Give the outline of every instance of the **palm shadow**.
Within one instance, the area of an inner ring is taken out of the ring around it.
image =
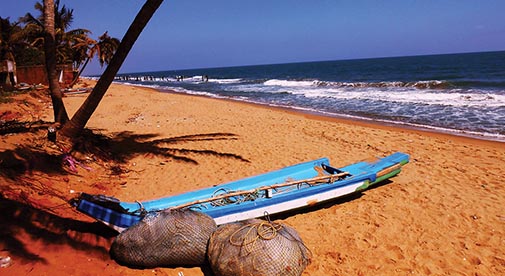
[[[227,141],[238,140],[238,136],[231,133],[206,133],[155,139],[158,134],[136,134],[132,132],[120,132],[110,137],[105,135],[95,133],[90,130],[85,130],[75,144],[74,151],[93,156],[91,162],[95,159],[117,162],[119,164],[127,163],[132,158],[139,155],[158,156],[168,159],[198,165],[198,160],[193,156],[210,156],[216,158],[230,158],[242,162],[250,162],[238,154],[205,149],[193,149],[178,145],[182,144],[195,143],[206,141],[216,141],[223,140]],[[22,176],[36,171],[51,175],[65,175],[76,171],[70,171],[65,161],[67,157],[59,151],[48,151],[39,145],[41,141],[35,141],[30,145],[19,145],[14,149],[0,151],[0,177],[15,180]],[[48,128],[48,124],[42,122],[32,124],[22,123],[9,127],[3,128],[10,130],[6,133],[24,133],[28,132],[35,133]],[[86,160],[79,160],[79,162],[86,162]],[[112,165],[111,169],[118,168]],[[0,135],[5,134],[3,131]]]
[[[13,134],[26,133],[31,132],[35,132],[41,130],[47,130],[47,129],[51,124],[51,123],[39,120],[33,122],[29,121],[23,122],[25,121],[10,120],[12,121],[8,121],[2,122],[0,124],[0,135]]]
[[[195,164],[199,164],[196,159],[189,157],[191,155],[210,156],[220,158],[229,158],[244,162],[250,162],[242,156],[236,154],[211,150],[206,150],[192,149],[176,146],[179,144],[196,143],[204,141],[213,141],[226,140],[224,141],[238,140],[238,136],[231,133],[207,133],[179,136],[167,138],[153,139],[158,136],[155,134],[136,134],[126,131],[118,133],[111,137],[95,134],[90,138],[95,139],[99,145],[104,146],[109,149],[110,154],[109,158],[113,159],[118,162],[123,163],[135,156],[140,155],[151,155],[160,156],[165,158]],[[90,150],[83,149],[85,152]]]
[[[153,267],[137,267],[119,262],[112,257],[109,250],[112,243],[118,233],[110,228],[99,222],[85,222],[60,216],[50,211],[39,208],[33,207],[30,202],[24,203],[20,200],[7,199],[0,194],[0,250],[7,250],[12,259],[18,260],[22,263],[35,263],[48,264],[48,260],[44,257],[43,253],[31,250],[27,244],[26,234],[30,241],[36,241],[48,246],[61,245],[69,246],[74,250],[84,252],[88,255],[116,261],[117,264],[128,267],[132,269],[143,270],[155,268]],[[188,268],[199,267],[204,275],[209,276],[214,275],[207,260],[205,263],[199,266],[182,266]],[[181,266],[159,266],[174,269]]]
[[[62,153],[55,150],[48,150],[42,146],[45,142],[36,141],[35,135],[28,137],[35,142],[24,142],[13,149],[0,150],[0,180],[5,179],[13,180],[14,186],[0,185],[0,245],[4,249],[8,249],[10,254],[14,257],[25,261],[47,263],[44,256],[31,251],[25,242],[26,238],[21,233],[25,233],[33,240],[41,241],[46,244],[63,244],[70,245],[74,249],[109,257],[108,249],[112,239],[118,233],[100,223],[90,223],[63,217],[31,203],[29,199],[23,200],[22,198],[10,199],[4,196],[16,190],[29,190],[28,194],[35,193],[66,199],[53,188],[37,180],[38,172],[51,176],[65,175],[70,173],[64,162],[65,157]],[[111,160],[120,164],[127,163],[131,158],[141,155],[152,155],[190,164],[198,165],[198,156],[233,159],[242,162],[250,162],[239,154],[203,149],[193,149],[188,146],[194,144],[199,148],[198,142],[221,141],[231,141],[240,139],[237,135],[230,133],[203,133],[165,138],[158,138],[158,134],[137,134],[130,132],[122,132],[109,136],[94,133],[90,130],[86,130],[80,138],[74,150],[97,159]],[[43,123],[29,124],[17,123],[6,126],[0,131],[0,135],[30,133],[35,134],[46,130],[49,124]],[[207,266],[201,266],[204,275],[211,275]],[[95,242],[101,239],[101,243]]]
[[[18,178],[27,174],[31,174],[35,171],[39,171],[49,175],[64,175],[69,173],[63,168],[63,156],[61,155],[49,153],[45,151],[36,148],[24,146],[19,146],[12,150],[5,150],[0,152],[0,178],[4,177],[13,180],[17,180]]]
[[[83,251],[102,256],[108,256],[108,247],[106,247],[117,233],[109,228],[98,222],[90,223],[62,217],[48,211],[33,207],[28,204],[5,198],[0,193],[0,244],[4,249],[8,249],[10,255],[17,259],[33,262],[47,263],[46,259],[38,254],[30,251],[23,241],[27,238],[20,238],[22,232],[30,236],[30,240],[40,241],[47,245],[62,244],[70,246],[74,249]],[[102,242],[97,242],[102,238]]]

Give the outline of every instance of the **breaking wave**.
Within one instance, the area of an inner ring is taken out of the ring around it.
[[[451,129],[468,133],[486,135],[497,135],[498,140],[505,141],[505,72],[505,52],[501,52],[376,59],[349,61],[310,62],[304,63],[217,68],[124,74],[117,76],[116,81],[151,87],[158,89],[259,103],[324,113],[363,117],[375,120],[383,120],[435,129]]]
[[[287,80],[271,79],[264,82],[264,85],[271,86],[298,87],[321,87],[344,88],[396,88],[401,87],[423,89],[442,89],[453,88],[456,86],[449,82],[437,80],[422,81],[410,82],[392,81],[372,82],[337,82],[314,80]]]

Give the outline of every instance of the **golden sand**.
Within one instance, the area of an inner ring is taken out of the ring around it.
[[[124,165],[128,170],[120,185],[107,192],[124,201],[147,200],[201,188],[250,176],[321,157],[328,157],[332,165],[338,167],[375,156],[381,157],[397,151],[408,153],[412,161],[391,181],[354,196],[332,202],[315,209],[286,217],[281,220],[296,229],[314,256],[304,275],[505,275],[505,144],[441,134],[310,115],[238,102],[171,93],[163,93],[150,89],[113,84],[86,127],[122,141],[121,146],[130,147],[135,156]],[[54,244],[47,250],[35,253],[46,262],[20,262],[4,270],[24,274],[29,271],[54,275],[87,275],[95,272],[101,275],[183,275],[210,275],[206,268],[162,268],[139,270],[117,265],[107,254],[109,239],[96,238],[95,244],[101,250],[83,250],[68,243]],[[96,186],[98,180],[70,178],[67,189],[85,192]],[[63,98],[71,115],[85,99],[86,93]],[[164,148],[165,156],[151,154],[152,144]],[[52,119],[49,111],[46,120]]]

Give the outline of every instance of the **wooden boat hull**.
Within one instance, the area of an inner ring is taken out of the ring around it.
[[[338,169],[330,166],[327,157],[287,167],[267,173],[211,187],[172,196],[149,201],[132,203],[122,202],[114,198],[98,195],[81,194],[78,198],[74,200],[74,204],[78,210],[110,226],[120,232],[137,223],[149,212],[154,212],[169,209],[178,209],[187,208],[200,211],[212,217],[218,225],[230,222],[260,217],[266,214],[275,214],[293,210],[313,205],[367,189],[370,186],[390,178],[401,172],[402,166],[409,162],[409,155],[399,152],[373,161],[362,161]]]

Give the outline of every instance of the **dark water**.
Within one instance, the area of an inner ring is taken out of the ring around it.
[[[288,107],[311,112],[317,112],[332,116],[345,116],[426,128],[458,134],[476,136],[486,139],[505,141],[505,51],[494,52],[405,57],[300,63],[220,68],[124,74],[116,81],[187,93],[227,98],[276,106]],[[183,80],[178,80],[177,76],[183,76]]]

